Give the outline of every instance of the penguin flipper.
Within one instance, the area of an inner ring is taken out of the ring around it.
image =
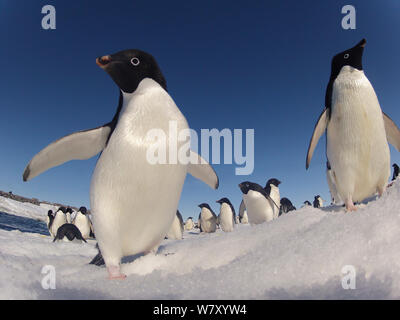
[[[196,160],[188,165],[188,172],[194,177],[202,181],[207,184],[214,189],[218,189],[219,181],[218,177],[216,173],[210,164],[199,155],[193,151],[191,151],[190,158]]]
[[[391,118],[383,112],[382,111],[384,123],[387,139],[388,142],[395,147],[397,151],[400,151],[400,130]]]
[[[244,214],[244,212],[246,209],[246,207],[243,200],[242,200],[240,205],[239,212],[239,216],[242,218]]]
[[[76,132],[66,136],[52,143],[43,149],[33,157],[25,169],[22,180],[27,181],[37,176],[47,170],[71,160],[85,160],[90,158],[102,151],[105,147],[112,129],[108,123],[107,125],[88,130]]]
[[[316,125],[312,136],[310,142],[307,154],[306,163],[306,169],[308,169],[315,148],[320,138],[325,131],[327,127],[328,121],[328,114],[329,109],[325,108],[321,114]]]

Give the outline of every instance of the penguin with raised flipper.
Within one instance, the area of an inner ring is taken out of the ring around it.
[[[327,156],[329,160],[338,194],[345,203],[346,211],[353,211],[357,209],[354,203],[361,201],[377,192],[382,195],[386,188],[390,173],[390,154],[388,141],[400,152],[400,130],[388,116],[382,112],[379,102],[373,87],[363,71],[362,58],[366,40],[364,39],[353,47],[334,56],[332,60],[330,78],[327,86],[325,98],[325,107],[316,124],[308,149],[306,161],[306,168],[308,168],[315,148],[321,135],[327,132]]]

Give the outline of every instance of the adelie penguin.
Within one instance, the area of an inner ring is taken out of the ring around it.
[[[323,200],[320,195],[316,195],[314,198],[313,205],[314,208],[319,208],[323,207]]]
[[[47,226],[50,234],[53,238],[55,235],[56,234],[53,234],[52,226],[54,219],[54,215],[52,210],[50,210],[48,211],[47,220]]]
[[[80,208],[76,214],[73,223],[80,231],[84,239],[88,239],[90,236],[92,228],[92,225],[90,220],[87,214],[87,210],[86,207],[80,207]]]
[[[391,119],[382,111],[374,89],[363,71],[362,56],[367,40],[363,39],[353,47],[334,56],[332,60],[330,78],[327,86],[325,98],[325,108],[319,118],[314,130],[309,147],[306,160],[306,168],[308,168],[315,148],[322,134],[327,133],[327,153],[338,194],[345,203],[346,211],[353,211],[357,209],[354,204],[378,192],[381,196],[385,190],[390,173],[390,154],[388,142],[400,151],[400,131]]]
[[[190,163],[183,161],[175,161],[178,155],[170,152],[166,164],[154,163],[147,153],[159,149],[160,142],[149,133],[155,131],[164,133],[165,150],[184,150],[190,143],[178,140],[178,133],[189,129],[187,121],[167,91],[166,81],[153,55],[134,49],[96,58],[97,65],[107,73],[119,87],[119,98],[118,107],[113,119],[104,125],[93,129],[77,132],[55,141],[34,156],[27,166],[23,175],[24,181],[30,180],[50,168],[75,159],[88,159],[101,152],[92,176],[90,191],[90,201],[92,218],[95,234],[108,271],[109,279],[121,279],[126,277],[121,273],[120,264],[122,256],[153,252],[163,240],[169,229],[175,216],[184,181],[187,173],[203,181],[216,190],[218,186],[218,178],[212,167],[196,153],[188,150],[186,155],[190,157]],[[95,105],[90,107],[95,114],[98,107]],[[170,140],[178,142],[170,148]],[[170,123],[174,124],[174,130],[170,131]]]
[[[184,226],[183,219],[181,213],[177,209],[176,215],[170,228],[166,236],[167,239],[181,240],[183,237]]]
[[[265,189],[267,193],[274,202],[276,204],[273,208],[274,214],[274,219],[275,219],[279,216],[280,206],[280,195],[279,186],[282,182],[275,178],[272,178],[268,180],[264,189]]]
[[[233,206],[228,198],[223,198],[215,202],[220,203],[221,207],[220,205],[219,221],[221,229],[225,232],[232,232],[234,229],[236,222],[236,215],[235,210]]]
[[[56,235],[54,238],[53,242],[55,242],[59,240],[65,240],[73,241],[73,240],[86,242],[86,241],[83,237],[80,231],[76,226],[72,224],[67,223],[59,227]]]
[[[200,220],[200,228],[201,232],[210,233],[212,233],[216,231],[217,225],[217,216],[207,203],[203,203],[199,205],[199,208],[201,208],[200,217],[199,222]]]
[[[57,234],[58,228],[67,223],[66,212],[66,208],[64,207],[60,207],[56,212],[54,216],[54,219],[51,225],[50,234],[55,235]]]
[[[248,218],[247,211],[243,200],[242,199],[239,209],[239,220],[241,224],[247,224],[249,223]]]
[[[280,217],[283,214],[285,214],[291,211],[295,211],[296,210],[296,206],[295,208],[292,203],[289,199],[284,197],[285,198],[282,198],[280,202],[281,204],[279,214]]]
[[[184,230],[189,231],[193,229],[194,228],[194,224],[193,219],[192,217],[188,217],[186,221],[185,222],[184,226]]]
[[[243,194],[243,199],[246,209],[250,225],[251,224],[258,224],[270,221],[274,219],[275,207],[279,211],[279,207],[270,196],[265,189],[256,183],[246,181],[239,184],[239,187]]]
[[[392,181],[396,180],[396,179],[399,175],[400,172],[399,167],[395,162],[392,166],[393,166],[393,174]]]

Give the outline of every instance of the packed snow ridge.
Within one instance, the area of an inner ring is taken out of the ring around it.
[[[53,243],[49,236],[37,233],[0,230],[0,299],[7,299],[301,299],[395,299],[400,297],[400,185],[398,180],[382,197],[359,206],[356,212],[346,213],[343,207],[327,207],[320,209],[305,207],[284,215],[273,221],[256,226],[238,225],[233,232],[225,233],[220,230],[211,234],[199,234],[197,230],[185,231],[183,240],[164,240],[157,254],[129,257],[123,259],[122,272],[129,276],[123,281],[108,281],[105,268],[87,264],[96,254],[95,241],[91,240],[86,243],[65,242]],[[29,218],[45,220],[48,208],[18,202],[0,197],[0,211]],[[43,266],[53,266],[56,273],[56,289],[44,289],[41,282],[46,275],[41,273]],[[347,274],[342,272],[347,265],[355,269],[355,289],[344,289],[343,282]]]

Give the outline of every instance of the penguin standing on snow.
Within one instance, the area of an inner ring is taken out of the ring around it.
[[[50,234],[55,235],[57,234],[58,228],[67,223],[66,214],[66,208],[64,207],[60,207],[56,212],[54,216],[54,218],[51,228]]]
[[[266,190],[256,183],[246,181],[239,184],[239,187],[243,194],[243,198],[247,213],[250,224],[258,224],[270,221],[274,219],[274,214],[275,210],[274,207],[276,207],[279,213],[279,207],[269,195]]]
[[[47,220],[47,226],[50,234],[53,238],[55,235],[56,234],[53,234],[52,230],[52,226],[54,219],[54,215],[52,210],[50,210],[48,211]]]
[[[212,233],[216,231],[217,223],[217,217],[216,215],[207,203],[203,203],[198,206],[201,208],[200,217],[201,228],[201,232],[210,233]]]
[[[307,200],[303,202],[303,206],[301,207],[312,206],[311,202],[310,202]]]
[[[190,130],[187,121],[167,91],[166,81],[154,57],[142,50],[127,50],[97,58],[95,63],[108,74],[118,86],[120,92],[117,112],[110,122],[94,129],[77,132],[55,141],[37,154],[26,167],[23,176],[25,182],[50,168],[74,159],[88,159],[101,152],[92,176],[90,191],[91,212],[94,229],[101,253],[104,259],[110,279],[121,279],[126,277],[120,270],[121,258],[125,256],[153,252],[163,240],[175,217],[185,178],[188,173],[201,180],[214,189],[218,187],[218,177],[210,165],[196,153],[187,149],[191,142],[178,139],[178,134]],[[161,145],[156,135],[161,132],[165,135]],[[168,157],[163,158],[161,150],[168,150]],[[93,113],[99,107],[94,104]]]
[[[79,230],[75,225],[66,223],[59,228],[53,242],[55,242],[58,240],[62,240],[66,241],[67,240],[72,241],[76,239],[78,241],[82,242],[82,241],[86,242],[86,241],[82,236],[81,232]]]
[[[73,212],[72,208],[68,207],[66,210],[66,215],[67,223],[72,223],[73,217],[72,218]]]
[[[280,217],[283,214],[288,213],[288,212],[296,210],[296,206],[295,208],[292,203],[289,199],[284,197],[284,198],[281,199],[280,203],[281,203],[279,215]]]
[[[228,198],[223,198],[215,202],[220,203],[221,207],[220,205],[219,221],[221,229],[225,232],[232,232],[236,223],[236,214],[233,206]]]
[[[373,87],[364,73],[362,63],[362,56],[366,42],[365,38],[355,46],[334,56],[332,60],[331,73],[325,96],[325,108],[320,116],[313,133],[308,150],[306,162],[306,169],[308,169],[314,150],[322,134],[327,133],[327,153],[338,195],[345,203],[346,211],[353,211],[357,209],[353,202],[358,202],[378,192],[380,197],[385,190],[390,173],[390,154],[388,142],[392,144],[399,152],[400,148],[400,132],[398,128],[390,118],[382,112],[379,102]]]
[[[279,216],[280,208],[280,196],[279,187],[278,187],[281,182],[277,179],[273,178],[268,180],[264,189],[265,189],[267,193],[274,202],[276,205],[273,206],[274,215],[274,219],[275,219]]]
[[[73,223],[80,231],[82,236],[84,239],[88,239],[90,236],[92,227],[91,222],[87,214],[87,210],[86,207],[82,206],[78,211],[75,216]]]
[[[184,225],[184,230],[189,231],[193,229],[194,228],[194,224],[193,219],[192,217],[188,217]]]
[[[247,224],[249,223],[248,218],[246,207],[243,200],[242,200],[240,205],[239,212],[239,222],[242,224]]]
[[[323,207],[323,201],[321,197],[319,196],[321,195],[318,195],[314,197],[313,206],[314,208],[318,208]]]
[[[393,174],[392,181],[396,180],[396,179],[398,176],[400,172],[399,167],[395,162],[393,165],[392,165],[394,169]]]
[[[184,226],[183,221],[182,215],[180,214],[179,210],[177,210],[176,215],[168,233],[167,232],[166,238],[169,239],[181,240],[183,237]]]

